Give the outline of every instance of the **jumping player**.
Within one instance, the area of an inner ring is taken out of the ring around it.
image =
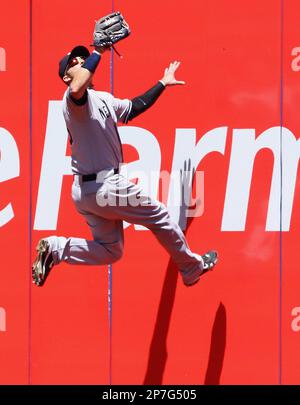
[[[52,236],[41,239],[37,246],[37,255],[32,268],[33,282],[39,286],[43,285],[52,267],[63,261],[70,264],[103,265],[111,264],[121,258],[123,251],[123,220],[131,223],[143,225],[153,232],[157,239],[168,252],[177,265],[185,286],[194,285],[204,273],[213,268],[217,261],[217,252],[210,251],[203,255],[192,252],[179,225],[172,221],[166,208],[162,203],[150,197],[137,185],[129,181],[120,171],[120,165],[123,161],[122,148],[116,122],[126,123],[148,109],[168,87],[185,84],[175,79],[175,73],[181,63],[175,61],[165,69],[163,77],[152,88],[142,95],[133,99],[119,99],[106,92],[94,91],[92,84],[92,79],[103,53],[108,49],[97,47],[91,54],[85,46],[76,46],[71,52],[62,58],[59,64],[59,76],[68,87],[63,98],[63,113],[70,138],[72,153],[72,170],[74,174],[74,181],[72,187],[72,198],[78,211],[85,219],[93,235],[93,240],[72,237]],[[130,204],[133,197],[139,204]]]

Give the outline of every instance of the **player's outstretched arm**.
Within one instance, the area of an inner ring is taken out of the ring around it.
[[[153,105],[165,89],[167,86],[182,85],[186,82],[176,80],[175,73],[179,66],[181,62],[176,61],[171,63],[170,63],[169,67],[165,69],[164,75],[162,79],[155,85],[144,94],[131,100],[132,104],[131,110],[126,120],[126,123],[139,115],[144,112]]]
[[[180,81],[176,80],[175,75],[175,73],[180,65],[180,63],[179,61],[175,61],[170,63],[169,67],[165,69],[163,78],[160,80],[165,86],[184,85],[185,83],[184,81]]]

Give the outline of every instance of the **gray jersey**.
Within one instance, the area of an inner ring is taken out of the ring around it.
[[[126,122],[131,109],[132,104],[130,100],[126,99],[121,100],[113,97],[110,93],[104,92],[100,92],[88,89],[87,102],[83,105],[78,105],[70,98],[69,87],[63,96],[63,114],[70,137],[72,153],[72,171],[77,174],[87,174],[96,173],[105,169],[116,167],[122,162],[122,148],[117,128],[117,121]]]

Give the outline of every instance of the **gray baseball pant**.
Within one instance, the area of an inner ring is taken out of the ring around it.
[[[111,175],[111,172],[103,178],[101,183],[95,181],[81,182],[81,176],[75,175],[72,187],[72,198],[78,211],[85,219],[93,235],[93,240],[88,240],[81,238],[51,236],[47,238],[54,260],[54,264],[58,264],[62,261],[72,264],[101,265],[110,264],[120,259],[122,255],[124,242],[123,220],[129,223],[140,224],[151,230],[161,244],[168,252],[178,267],[184,280],[188,282],[203,271],[203,261],[201,256],[191,251],[183,233],[178,224],[172,221],[164,204],[147,196],[139,186],[131,182],[121,174]]]

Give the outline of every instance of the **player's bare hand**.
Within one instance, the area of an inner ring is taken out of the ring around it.
[[[161,80],[165,85],[165,86],[184,85],[185,83],[184,81],[180,81],[176,80],[175,75],[175,73],[180,65],[180,63],[179,61],[175,61],[171,63],[170,63],[169,67],[165,69],[164,75],[162,79]]]

